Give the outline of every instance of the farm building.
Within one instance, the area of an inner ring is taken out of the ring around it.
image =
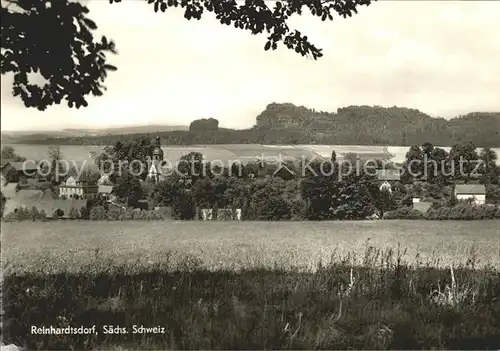
[[[476,204],[480,205],[481,204],[485,204],[486,200],[486,187],[482,184],[456,184],[454,192],[455,196],[459,201],[464,200],[472,200]]]
[[[413,209],[417,210],[425,214],[427,211],[432,205],[432,203],[430,202],[422,201],[421,202],[419,198],[414,198],[413,201]]]
[[[401,174],[399,169],[378,169],[380,170],[376,170],[376,174],[377,178],[380,182],[380,186],[379,187],[382,192],[382,190],[392,192],[392,190],[393,184],[401,179]]]
[[[97,197],[99,188],[97,182],[89,180],[84,174],[79,176],[75,171],[69,171],[67,179],[63,183],[59,185],[59,197],[74,198],[92,199]]]
[[[113,186],[111,185],[98,185],[98,194],[103,197],[108,198],[108,199],[112,197],[113,193]]]
[[[196,208],[196,212],[195,219],[206,220],[241,220],[242,213],[242,209],[222,208],[218,209],[206,208]]]
[[[165,164],[164,157],[164,152],[161,147],[161,142],[159,136],[156,139],[156,145],[152,152],[148,157],[148,161],[150,162],[147,178],[151,181],[156,183],[164,178],[164,174],[166,170],[164,168]]]
[[[18,179],[24,178],[28,178],[35,177],[39,169],[38,165],[32,161],[28,161],[24,162],[7,162],[1,165],[1,170],[2,178],[3,178],[11,182],[16,182],[20,180]]]
[[[17,183],[7,183],[1,185],[1,191],[5,198],[8,199],[15,197],[16,194],[18,189],[17,188]]]
[[[4,210],[4,216],[10,213],[15,212],[20,208],[24,208],[29,210],[34,207],[39,211],[43,210],[46,214],[47,218],[54,218],[54,216],[61,218],[69,218],[71,210],[74,209],[80,211],[82,207],[87,207],[87,200],[82,200],[70,199],[66,200],[55,198],[57,195],[49,190],[45,191],[27,190],[19,190],[14,198],[7,199]]]

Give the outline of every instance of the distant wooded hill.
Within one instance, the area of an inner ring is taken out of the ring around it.
[[[185,131],[142,131],[137,133],[88,136],[56,137],[26,136],[17,138],[16,143],[43,144],[88,144],[107,145],[119,140],[125,140],[153,133],[160,136],[164,145],[223,144],[257,143],[268,144],[312,144],[377,145],[398,145],[405,146],[419,144],[429,141],[436,145],[449,146],[459,143],[471,141],[478,147],[500,147],[500,112],[475,112],[448,120],[441,118],[434,118],[418,110],[399,107],[361,106],[351,106],[338,109],[336,113],[325,112],[287,103],[271,103],[256,117],[256,123],[252,128],[244,130],[236,130],[220,128],[213,130],[194,129]]]
[[[131,134],[152,133],[174,131],[185,131],[189,129],[189,126],[151,125],[139,125],[135,126],[126,126],[100,129],[82,128],[67,128],[62,130],[52,131],[2,131],[2,143],[23,143],[23,140],[41,140],[59,138],[92,137],[127,134]]]

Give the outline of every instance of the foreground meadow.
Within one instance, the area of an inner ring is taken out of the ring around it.
[[[396,221],[279,222],[202,222],[198,221],[114,222],[75,221],[2,223],[2,235],[3,267],[7,272],[13,269],[23,272],[41,269],[48,271],[79,271],[89,265],[106,267],[110,265],[147,266],[162,263],[170,265],[191,256],[202,267],[210,269],[233,269],[259,267],[296,267],[314,269],[319,261],[330,262],[333,256],[350,257],[351,263],[360,263],[367,247],[398,250],[409,263],[430,262],[435,267],[447,267],[451,264],[462,263],[472,255],[478,265],[490,264],[498,266],[500,251],[500,221]]]
[[[30,223],[9,223],[2,226],[3,264],[6,269],[2,287],[3,301],[2,337],[5,343],[31,349],[109,349],[122,350],[167,349],[500,349],[500,272],[495,264],[498,254],[498,221],[466,222],[389,221],[367,222],[286,222],[182,222],[86,222]],[[31,332],[32,327],[88,327],[90,334],[56,335],[38,335]],[[157,327],[157,332],[134,333],[140,325],[148,328]]]
[[[500,275],[498,270],[491,268],[472,269],[470,261],[461,267],[438,269],[424,265],[420,267],[407,265],[400,256],[390,252],[367,249],[363,266],[352,266],[347,259],[325,265],[318,265],[314,272],[263,268],[209,271],[192,263],[170,270],[157,264],[142,272],[129,271],[122,266],[96,270],[91,267],[87,272],[47,274],[41,272],[7,275],[4,281],[2,337],[4,341],[29,349],[87,350],[104,349],[124,350],[169,349],[498,349],[500,345]],[[88,328],[89,334],[36,335],[31,332],[33,327]],[[156,333],[147,332],[135,333],[141,327],[156,328]]]

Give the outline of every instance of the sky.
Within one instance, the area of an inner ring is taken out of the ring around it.
[[[170,9],[165,13],[157,13],[145,1],[128,0],[112,5],[106,0],[91,0],[87,2],[91,17],[99,26],[98,34],[105,34],[116,42],[119,55],[110,56],[110,63],[118,67],[118,71],[110,73],[105,84],[108,89],[102,97],[90,97],[88,108],[72,109],[64,105],[50,107],[44,112],[25,108],[21,100],[10,96],[12,77],[1,76],[1,130],[41,130],[71,128],[100,128],[126,125],[151,124],[187,125],[195,119],[213,117],[220,121],[220,126],[230,128],[246,128],[254,125],[256,116],[271,102],[286,102],[335,113],[337,108],[352,105],[404,106],[418,109],[433,116],[449,118],[474,111],[500,111],[500,20],[500,1],[379,1],[360,9],[359,14],[346,18],[337,17],[331,22],[322,22],[316,17],[305,15],[292,18],[290,26],[306,34],[316,46],[323,48],[324,56],[316,61],[301,56],[283,46],[274,51],[264,51],[266,35],[252,35],[248,32],[221,24],[209,13],[201,21],[186,21],[180,9]]]

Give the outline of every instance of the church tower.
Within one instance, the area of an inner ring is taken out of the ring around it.
[[[151,160],[150,167],[148,173],[148,178],[152,180],[154,182],[158,182],[160,178],[161,172],[162,161],[164,160],[164,155],[163,151],[161,147],[161,140],[159,136],[157,136],[155,140],[156,140],[156,144],[152,152],[151,156]]]

